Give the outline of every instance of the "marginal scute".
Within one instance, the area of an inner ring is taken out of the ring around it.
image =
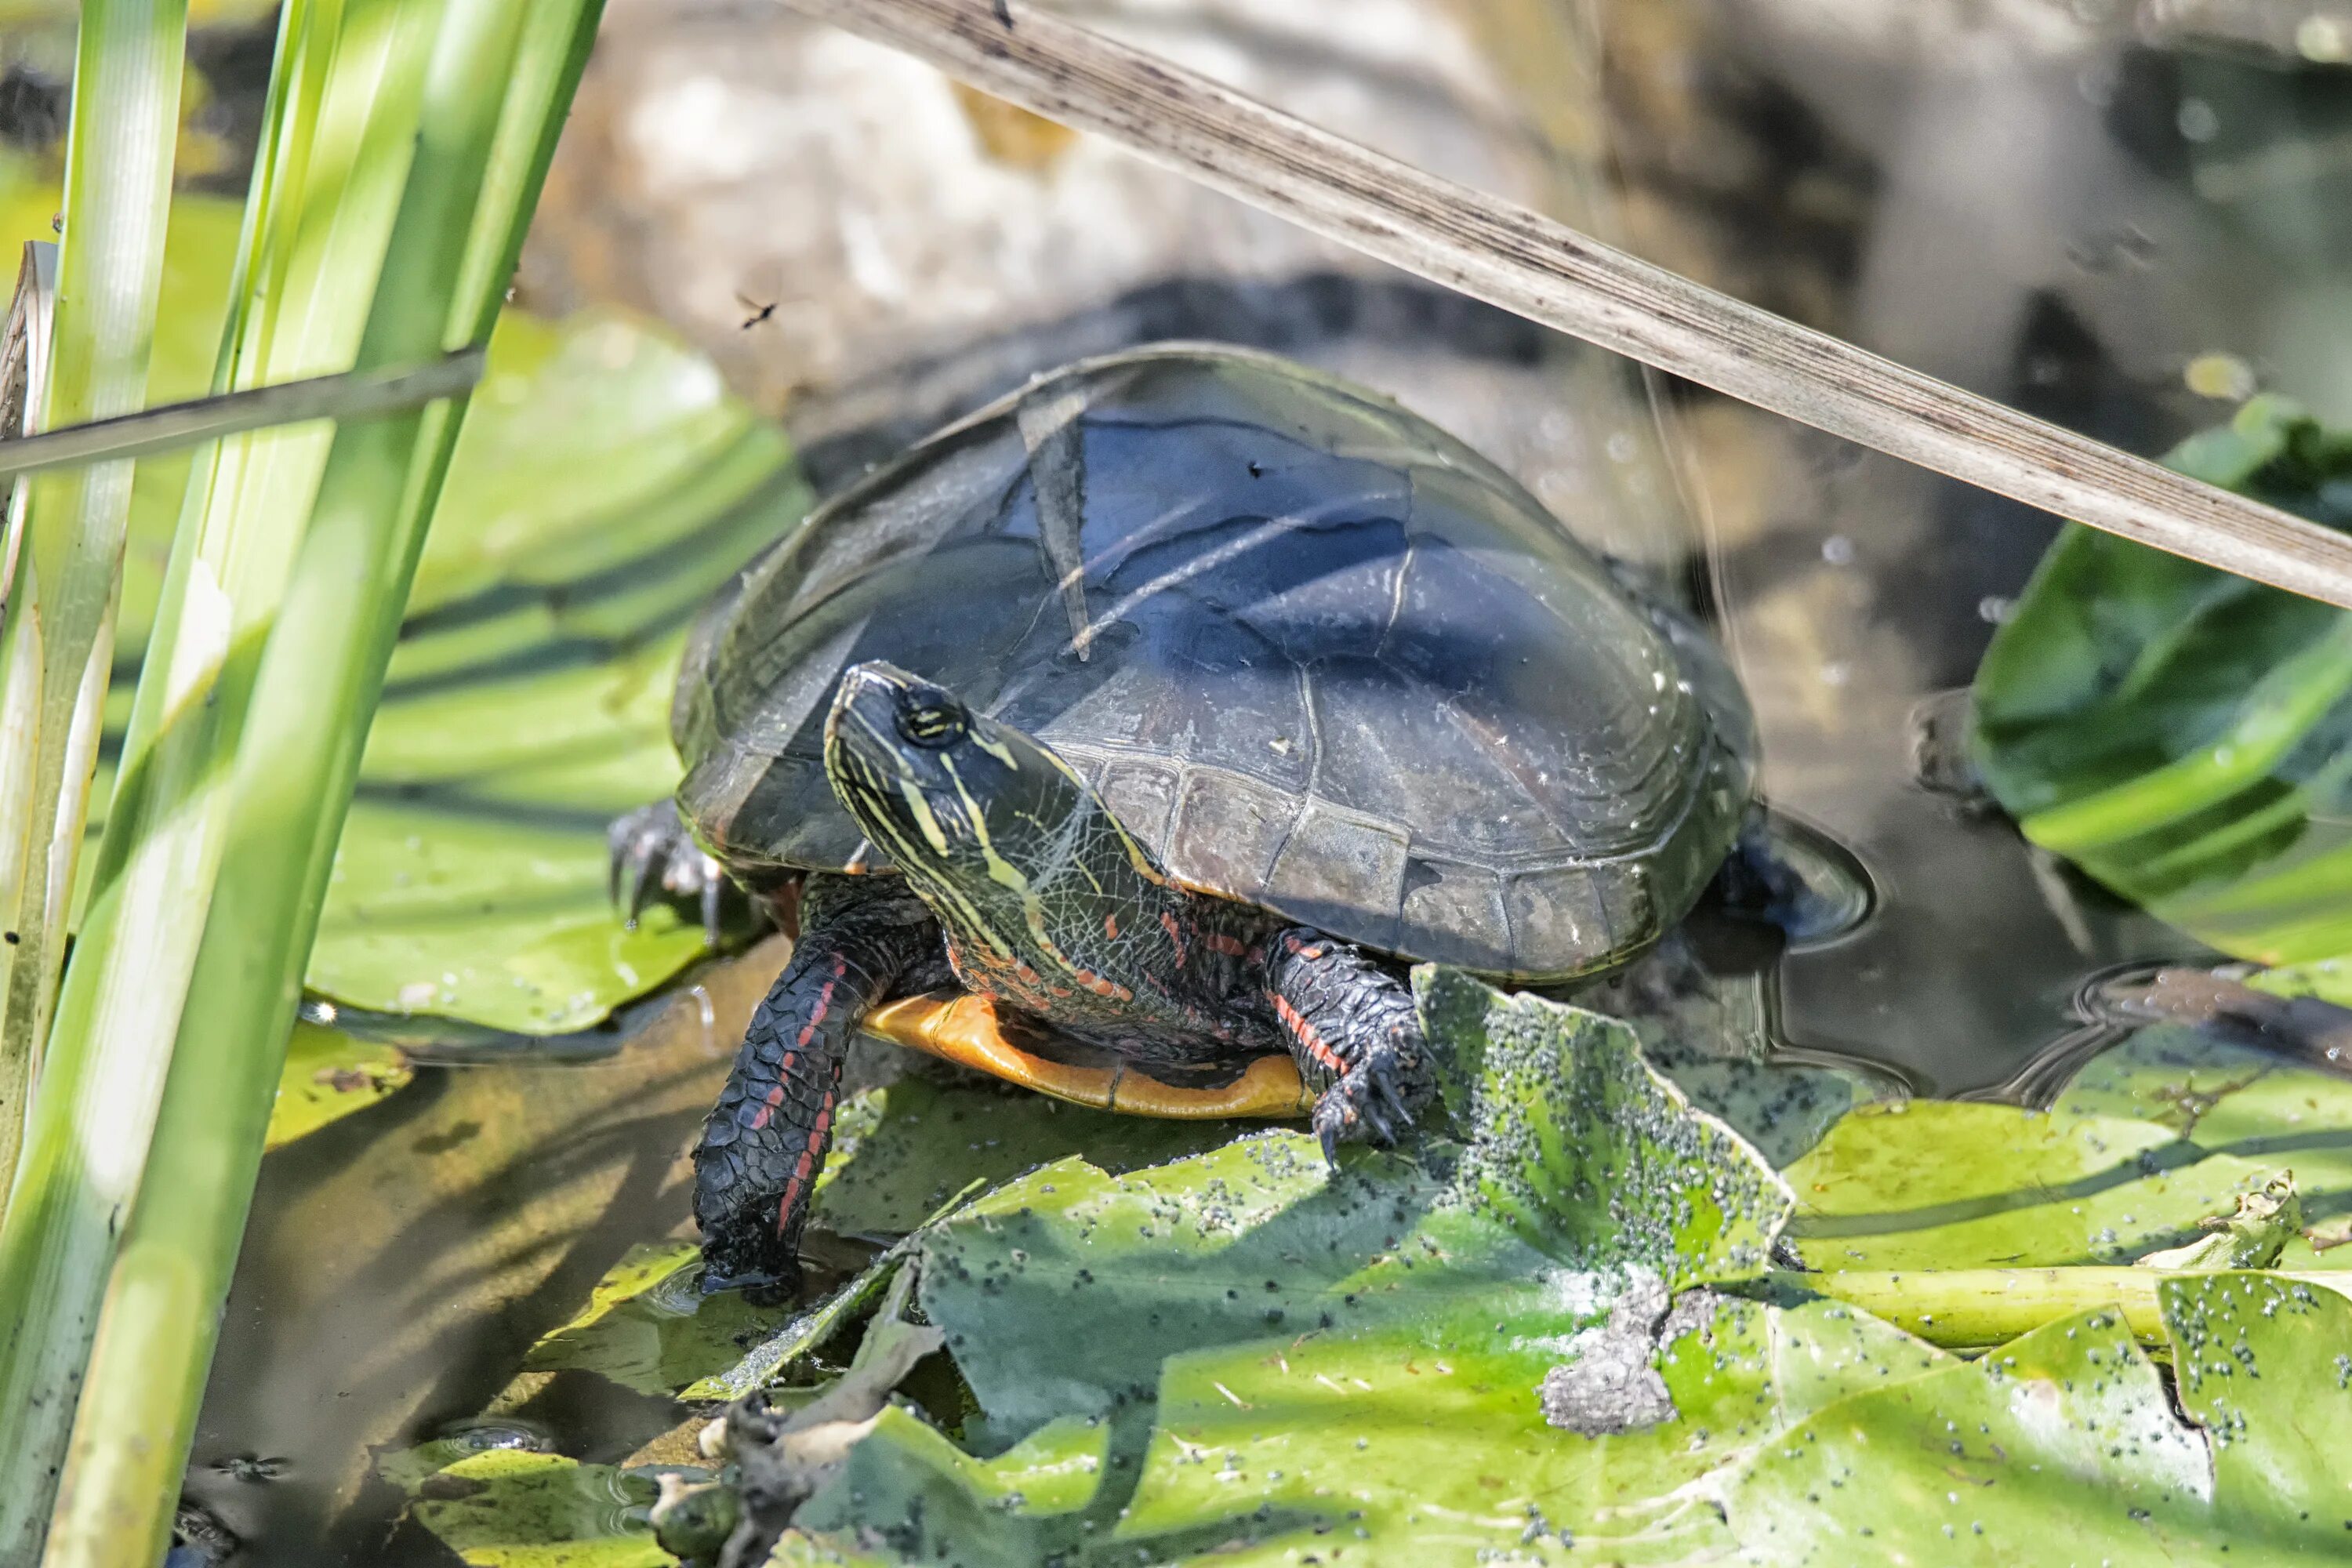
[[[1682,916],[1729,847],[1749,793],[1753,726],[1730,672],[1695,627],[1629,595],[1532,497],[1472,449],[1388,401],[1268,355],[1200,345],[1164,345],[1075,364],[959,423],[859,481],[748,571],[694,630],[674,720],[689,773],[678,798],[702,843],[734,867],[882,869],[826,785],[820,759],[824,696],[845,664],[881,658],[940,683],[1062,753],[1180,880],[1392,953],[1532,981],[1590,973],[1623,958]]]

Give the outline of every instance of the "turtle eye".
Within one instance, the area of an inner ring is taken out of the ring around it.
[[[947,693],[936,690],[909,693],[902,699],[897,712],[896,726],[901,737],[910,743],[929,749],[943,749],[962,740],[968,727],[968,716],[962,705]]]

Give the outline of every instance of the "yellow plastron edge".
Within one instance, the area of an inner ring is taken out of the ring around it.
[[[1132,1068],[1076,1066],[1055,1061],[1013,1046],[999,1028],[991,999],[961,992],[930,994],[891,1002],[866,1016],[863,1030],[892,1042],[1075,1104],[1126,1114],[1191,1120],[1231,1118],[1293,1119],[1306,1115],[1314,1100],[1287,1056],[1258,1057],[1233,1082],[1214,1088],[1182,1087],[1163,1082]]]

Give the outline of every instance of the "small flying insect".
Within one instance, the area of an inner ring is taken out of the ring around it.
[[[739,289],[735,295],[739,304],[749,313],[740,324],[742,329],[748,331],[770,320],[779,307],[781,300],[772,300],[763,304],[756,301]]]

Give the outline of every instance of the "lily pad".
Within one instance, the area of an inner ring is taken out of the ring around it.
[[[2163,1379],[2116,1313],[2098,1310],[2053,1323],[1972,1362],[1836,1400],[1767,1445],[1725,1500],[1748,1563],[1832,1565],[2101,1563],[2120,1568],[2192,1562],[2340,1562],[2352,1510],[2340,1457],[2352,1431],[2352,1302],[2261,1273],[2219,1273],[2160,1286],[2181,1407],[2199,1426],[2183,1424]]]
[[[1695,1109],[1682,1090],[1648,1064],[1629,1025],[1525,994],[1505,995],[1458,973],[1424,965],[1414,976],[1425,1028],[1437,1041],[1446,1109],[1468,1140],[1457,1178],[1460,1192],[1550,1256],[1593,1268],[1636,1263],[1654,1270],[1673,1288],[1754,1276],[1764,1268],[1770,1243],[1790,1209],[1789,1192],[1759,1152],[1717,1118]]]
[[[760,1308],[734,1290],[706,1297],[699,1291],[699,1246],[689,1240],[637,1246],[605,1273],[581,1313],[535,1343],[522,1363],[525,1371],[578,1370],[593,1372],[642,1394],[674,1394],[742,1359],[746,1347],[764,1338],[791,1315],[788,1309]]]
[[[665,1568],[677,1561],[656,1542],[647,1515],[656,1492],[652,1477],[549,1454],[502,1449],[471,1455],[432,1472],[415,1482],[409,1514],[471,1568]]]
[[[1112,1115],[995,1084],[946,1084],[911,1074],[885,1088],[867,1090],[845,1102],[835,1148],[814,1200],[814,1223],[837,1235],[874,1238],[898,1237],[913,1230],[975,1180],[993,1184],[1080,1151],[1099,1168],[1118,1172],[1216,1147],[1233,1135],[1231,1124]]]
[[[1787,1234],[1810,1268],[1873,1269],[2130,1262],[2151,1249],[2192,1237],[2202,1218],[2231,1209],[2239,1194],[2257,1190],[2278,1171],[2279,1162],[2208,1151],[2151,1123],[2056,1110],[2038,1113],[2003,1105],[1916,1100],[1864,1107],[1850,1114],[1786,1173],[1801,1205]]]
[[[2223,952],[2282,968],[2261,983],[2352,1001],[2352,614],[2073,524],[2055,542],[1988,651],[1974,684],[1974,751],[1986,783],[2032,840],[2067,858],[2119,894]],[[2173,467],[2339,528],[2352,525],[2352,433],[2326,428],[2290,401],[2268,396],[2246,404],[2229,427],[2190,438],[2169,456]]]
[[[1768,1445],[1727,1498],[1729,1523],[1751,1563],[1850,1568],[1871,1564],[2141,1563],[2206,1561],[2225,1538],[2210,1534],[2211,1471],[2204,1442],[2174,1415],[2160,1376],[2116,1313],[2094,1311],[2046,1326],[1983,1358],[1832,1402]]]
[[[2222,1273],[2194,1280],[2167,1280],[2159,1289],[2182,1410],[2205,1427],[2212,1441],[2216,1524],[2231,1542],[2319,1559],[2340,1559],[2352,1529],[2352,1485],[2343,1460],[2352,1442],[2352,1301],[2333,1292],[2253,1273]]]
[[[799,520],[809,500],[781,436],[728,392],[709,363],[643,320],[600,310],[552,326],[509,312],[493,341],[490,367],[459,441],[370,739],[311,961],[310,985],[342,1002],[381,1012],[447,1014],[496,1028],[548,1035],[587,1026],[700,955],[702,934],[662,908],[628,931],[607,901],[604,826],[615,815],[674,789],[678,768],[667,734],[670,692],[688,621],[727,575]]]

